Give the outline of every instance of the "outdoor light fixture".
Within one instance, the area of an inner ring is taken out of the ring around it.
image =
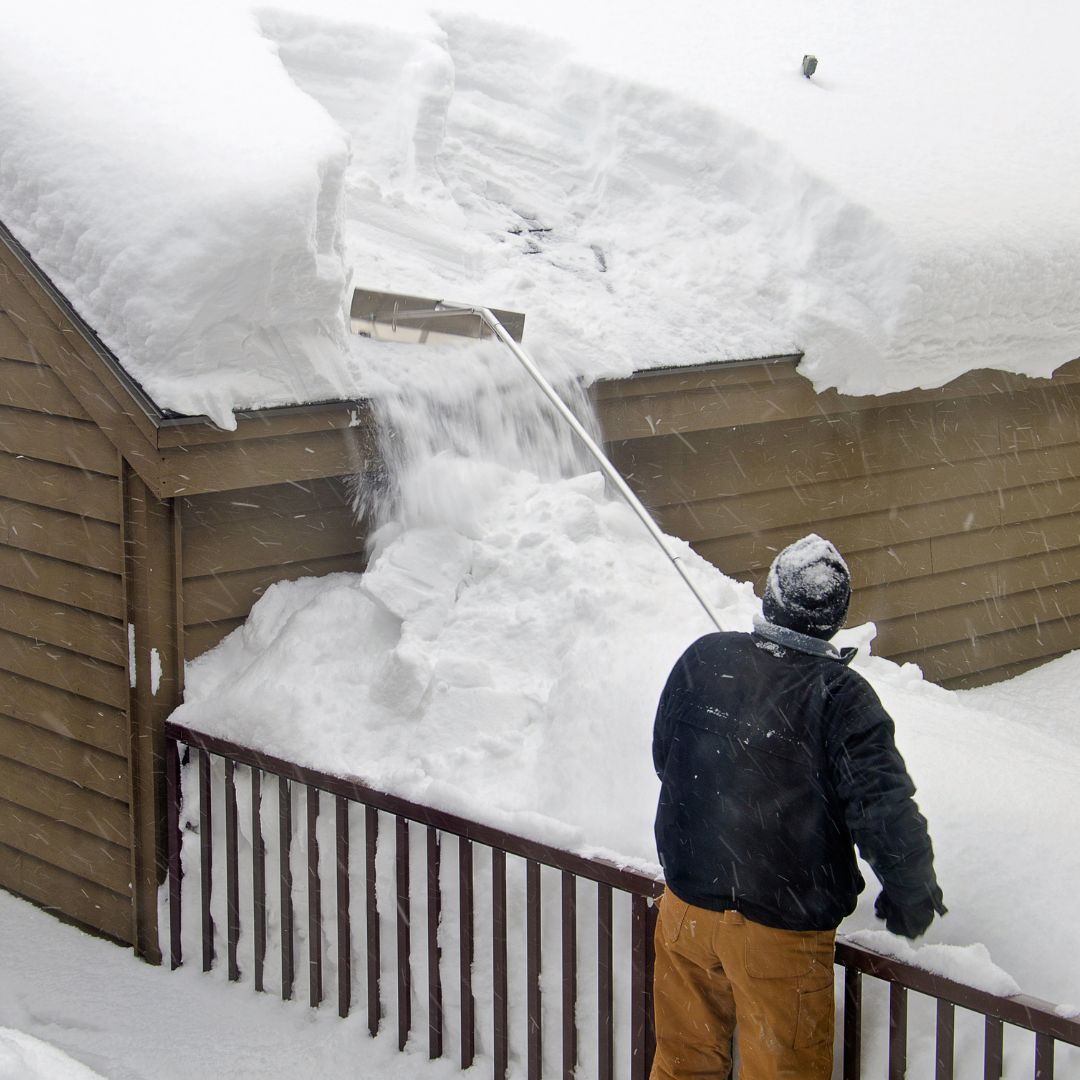
[[[813,54],[805,54],[802,60],[802,72],[804,76],[809,79],[816,71],[818,60]]]

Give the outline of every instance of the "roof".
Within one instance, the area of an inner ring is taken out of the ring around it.
[[[976,366],[1043,375],[1080,353],[1080,199],[1071,54],[1080,13],[1060,5],[913,3],[869,10],[851,0],[810,7],[789,0],[755,11],[677,0],[661,20],[645,5],[523,3],[509,16],[494,0],[451,0],[436,20],[415,0],[373,17],[328,0],[248,14],[245,2],[190,4],[181,12],[121,0],[92,12],[59,0],[12,12],[0,50],[0,216],[160,407],[232,423],[235,410],[366,394],[370,353],[357,352],[345,321],[350,275],[378,289],[492,302],[530,312],[530,344],[591,379],[656,366],[801,352],[815,386],[869,394],[942,384]],[[799,70],[805,52],[820,60],[812,80]]]

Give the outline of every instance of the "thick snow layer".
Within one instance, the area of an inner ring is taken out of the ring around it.
[[[220,425],[233,426],[231,407],[336,397],[349,390],[342,378],[347,271],[343,259],[339,198],[348,152],[346,140],[321,107],[297,90],[250,17],[208,0],[176,7],[122,0],[92,6],[47,0],[30,5],[5,5],[0,46],[0,216],[151,396],[163,407],[186,413],[209,413]]]
[[[161,406],[232,423],[231,409],[365,393],[366,366],[344,346],[346,282],[526,310],[531,344],[562,354],[589,378],[647,367],[805,351],[802,369],[817,385],[861,393],[940,384],[970,367],[992,366],[1042,375],[1080,353],[1080,151],[1071,46],[1080,28],[1076,5],[915,1],[869,8],[852,0],[809,6],[794,0],[718,11],[703,0],[675,0],[662,14],[641,3],[497,3],[493,0],[447,0],[436,18],[417,0],[373,13],[336,0],[294,1],[248,16],[248,0],[170,9],[121,0],[93,6],[47,0],[6,13],[0,48],[0,215]],[[804,52],[820,57],[813,80],[799,74]]]

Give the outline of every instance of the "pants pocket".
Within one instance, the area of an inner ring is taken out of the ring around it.
[[[818,1045],[827,1041],[831,1044],[833,1038],[835,1007],[833,985],[822,988],[798,992],[798,1010],[794,1043],[795,1049],[804,1049]]]
[[[807,977],[817,966],[831,972],[832,965],[833,931],[795,931],[769,927],[746,920],[744,936],[744,964],[749,977],[762,979]]]
[[[659,925],[665,941],[669,944],[675,943],[679,938],[690,905],[675,896],[669,889],[665,889],[659,902]]]

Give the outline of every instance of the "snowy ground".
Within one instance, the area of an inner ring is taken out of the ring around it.
[[[245,1080],[255,1076],[285,1079],[312,1075],[332,1080],[445,1080],[462,1075],[452,1060],[429,1064],[424,1046],[399,1054],[394,1031],[371,1040],[361,1012],[342,1022],[327,1008],[318,1013],[299,1003],[288,1004],[185,968],[173,972],[148,966],[123,949],[62,924],[30,904],[0,891],[0,939],[4,944],[0,968],[0,1080],[91,1080],[95,1074],[107,1080],[188,1080],[192,1077]],[[470,1075],[490,1075],[490,1061],[481,1060]],[[34,1045],[24,1035],[48,1045]]]

